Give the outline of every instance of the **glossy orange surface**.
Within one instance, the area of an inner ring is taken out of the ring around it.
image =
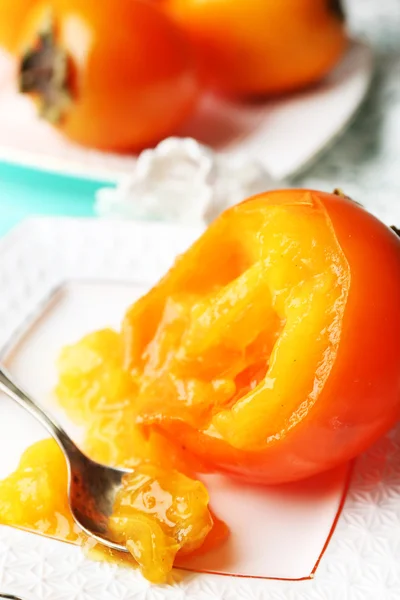
[[[56,442],[50,439],[46,439],[35,444],[26,450],[21,459],[16,471],[0,482],[0,519],[1,523],[35,531],[71,542],[81,540],[85,537],[76,526],[68,507],[67,486],[67,469],[65,459]]]
[[[122,488],[117,497],[109,527],[120,541],[126,545],[134,561],[130,561],[128,555],[104,550],[87,537],[74,522],[68,506],[67,489],[67,471],[64,456],[54,440],[43,440],[30,447],[24,454],[16,471],[0,483],[0,523],[18,527],[67,541],[82,544],[89,556],[138,566],[145,577],[156,584],[167,581],[177,554],[188,554],[200,548],[213,527],[213,519],[208,509],[208,494],[203,484],[173,470],[147,464],[136,468],[133,474],[126,477]],[[213,535],[207,543],[212,546]]]
[[[102,0],[100,4],[95,0],[48,0],[40,2],[27,17],[20,37],[19,56],[37,44],[39,32],[50,25],[56,48],[66,51],[68,66],[67,90],[72,99],[63,106],[64,99],[58,101],[57,108],[63,107],[62,118],[55,118],[52,112],[49,116],[55,126],[72,140],[88,146],[116,150],[139,150],[171,134],[190,112],[197,96],[197,81],[190,45],[177,25],[155,5],[143,0]],[[42,104],[45,93],[31,93]]]
[[[23,22],[27,12],[31,9],[35,2],[35,0],[0,0],[0,46],[10,52],[14,52],[16,50],[17,42]]]
[[[182,456],[181,449],[159,432],[146,430],[137,423],[138,412],[133,400],[136,393],[136,386],[130,374],[123,366],[123,341],[120,334],[110,329],[106,329],[89,334],[77,343],[63,349],[58,360],[59,380],[56,390],[57,400],[73,422],[85,428],[84,449],[95,460],[113,466],[136,467],[144,463],[157,464],[167,469],[176,469],[188,474],[202,470],[199,462],[188,462]]]
[[[136,401],[142,421],[158,428],[208,463],[209,469],[224,471],[245,479],[271,484],[304,478],[343,463],[365,449],[396,421],[400,413],[400,312],[400,238],[351,200],[334,195],[304,190],[286,190],[262,194],[226,211],[178,261],[165,278],[129,310],[124,323],[125,363],[137,385]]]
[[[205,80],[219,89],[231,94],[246,95],[280,94],[301,88],[319,80],[337,63],[347,45],[344,21],[339,1],[325,0],[288,0],[281,2],[273,0],[163,0],[162,4],[188,32],[197,51]]]
[[[203,484],[175,471],[165,470],[149,465],[145,465],[135,470],[134,474],[125,479],[124,486],[117,497],[113,515],[110,520],[110,528],[121,542],[126,544],[129,551],[139,565],[144,576],[151,581],[157,583],[165,582],[173,566],[177,553],[189,554],[201,546],[212,528],[213,521],[208,509],[208,494]]]

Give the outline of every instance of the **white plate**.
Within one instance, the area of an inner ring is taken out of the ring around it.
[[[306,483],[267,489],[246,487],[242,489],[221,478],[211,478],[209,482],[214,506],[232,527],[232,539],[223,550],[189,567],[206,571],[233,573],[241,577],[182,571],[176,572],[176,583],[172,586],[150,586],[137,572],[85,560],[77,547],[0,526],[0,592],[20,595],[26,600],[218,600],[399,600],[400,591],[400,428],[396,428],[357,461],[341,515],[340,504],[346,488],[346,468]],[[46,404],[55,380],[54,360],[60,345],[74,340],[87,331],[107,325],[117,326],[126,305],[161,275],[174,259],[198,234],[199,230],[157,224],[45,219],[35,219],[24,223],[0,243],[0,343],[5,345],[2,356],[24,385]],[[0,476],[4,476],[15,466],[21,452],[30,442],[44,436],[43,430],[6,398],[0,397]],[[66,422],[73,435],[78,433]]]
[[[273,177],[284,178],[299,170],[319,154],[324,147],[343,130],[366,95],[372,75],[372,51],[363,43],[353,42],[340,64],[323,82],[309,90],[284,98],[261,103],[239,104],[209,97],[205,98],[195,115],[178,135],[194,137],[215,150],[229,154],[245,153],[249,158],[256,157],[262,161]],[[33,106],[27,98],[17,94],[15,90],[12,64],[5,54],[0,54],[0,159],[35,167],[41,169],[90,178],[115,180],[124,174],[132,172],[136,157],[100,152],[79,147],[58,135],[50,126],[37,118]]]

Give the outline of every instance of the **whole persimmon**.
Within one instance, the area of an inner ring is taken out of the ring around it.
[[[321,79],[338,61],[342,55],[347,43],[343,11],[339,0],[240,0],[164,0],[161,4],[185,27],[195,45],[205,79],[215,87],[229,94],[248,95],[282,94],[308,85]]]
[[[22,23],[28,11],[34,4],[34,0],[0,0],[0,46],[11,53],[15,51],[18,37]]]
[[[32,96],[37,103],[40,114],[70,139],[87,146],[115,150],[139,150],[173,133],[175,129],[189,114],[197,98],[198,84],[190,44],[178,25],[154,4],[141,0],[46,0],[39,3],[27,17],[19,43],[19,82],[21,91]]]

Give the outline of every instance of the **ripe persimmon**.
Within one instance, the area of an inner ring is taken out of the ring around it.
[[[53,123],[57,129],[76,142],[101,149],[122,150],[139,150],[171,134],[190,112],[197,96],[198,85],[190,44],[177,24],[156,5],[140,0],[70,0],[46,0],[39,3],[28,16],[24,25],[19,46],[19,74],[21,91],[31,95],[38,104],[41,115]]]

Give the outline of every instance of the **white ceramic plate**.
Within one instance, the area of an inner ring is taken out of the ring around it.
[[[371,50],[363,43],[353,42],[341,63],[323,82],[309,90],[288,97],[263,103],[237,104],[209,97],[205,98],[193,118],[177,135],[193,137],[214,149],[229,155],[243,152],[250,158],[261,159],[273,178],[281,179],[293,174],[317,156],[345,127],[366,95],[372,75],[372,61]],[[78,147],[60,136],[47,124],[37,118],[33,106],[28,99],[16,93],[13,74],[13,66],[6,54],[0,54],[0,159],[41,169],[90,178],[115,180],[124,174],[132,172],[135,161],[134,156],[103,153]]]
[[[174,573],[176,582],[173,586],[152,586],[136,572],[86,560],[76,547],[5,527],[0,527],[0,593],[18,594],[25,600],[314,600],[398,600],[400,592],[400,432],[399,426],[357,461],[348,487],[348,469],[344,467],[307,483],[271,488],[240,487],[219,476],[208,478],[213,507],[232,527],[230,542],[220,550]],[[45,404],[51,406],[51,390],[56,378],[54,363],[59,347],[89,331],[107,325],[117,326],[126,307],[165,271],[178,253],[185,249],[200,231],[168,225],[96,221],[37,219],[27,221],[0,242],[0,343],[3,347],[2,358],[24,386]],[[46,434],[30,417],[4,397],[0,397],[0,478],[15,467],[23,448]],[[72,436],[80,433],[63,419]]]

